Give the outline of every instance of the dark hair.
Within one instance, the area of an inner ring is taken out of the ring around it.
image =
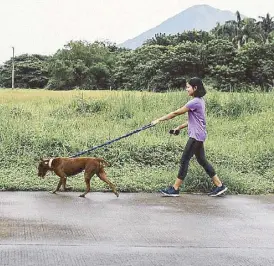
[[[203,83],[201,79],[197,77],[195,77],[191,78],[188,82],[188,84],[190,84],[193,88],[196,87],[196,91],[194,91],[194,97],[199,97],[199,98],[203,97],[206,93],[206,91],[204,87]]]

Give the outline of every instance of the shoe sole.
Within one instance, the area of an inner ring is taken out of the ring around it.
[[[226,188],[221,191],[220,190],[217,194],[213,195],[209,195],[212,197],[220,196],[221,195],[225,192],[227,191],[227,186]]]
[[[169,197],[179,197],[179,194],[169,194],[165,193],[162,191],[160,191],[164,196]]]

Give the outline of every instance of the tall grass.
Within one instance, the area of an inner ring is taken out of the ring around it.
[[[184,105],[188,99],[184,92],[172,92],[160,94],[144,92],[109,91],[69,91],[61,92],[41,90],[15,90],[1,89],[0,94],[0,132],[1,150],[0,189],[29,190],[48,190],[54,188],[58,178],[49,174],[49,178],[42,180],[37,177],[37,165],[40,157],[68,156],[122,135],[142,126],[159,117]],[[207,120],[208,138],[205,144],[208,160],[213,164],[222,180],[227,184],[231,193],[243,193],[254,194],[274,192],[274,136],[273,132],[274,116],[273,93],[223,93],[211,91],[205,96],[207,104]],[[118,187],[122,191],[145,191],[152,192],[173,183],[177,175],[180,157],[187,139],[186,130],[179,136],[169,136],[168,130],[187,120],[185,116],[181,116],[95,151],[86,155],[103,157],[113,165],[107,169],[109,177]],[[205,192],[212,188],[211,181],[195,160],[192,160],[188,176],[183,188],[186,192]],[[73,186],[74,190],[82,190],[84,187],[83,176],[69,178],[69,184]],[[92,184],[92,190],[104,190],[108,188],[95,177]]]

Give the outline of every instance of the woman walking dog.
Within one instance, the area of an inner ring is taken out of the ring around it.
[[[188,112],[188,121],[169,132],[172,134],[178,135],[181,129],[188,127],[188,134],[189,138],[182,155],[180,167],[178,175],[174,185],[160,191],[166,196],[179,196],[179,190],[187,174],[190,159],[194,155],[199,163],[211,178],[216,187],[209,195],[212,196],[217,196],[222,194],[228,189],[220,180],[211,164],[206,160],[204,148],[204,143],[207,134],[206,131],[205,108],[205,102],[202,97],[207,93],[200,78],[195,77],[190,79],[187,85],[186,90],[189,96],[193,97],[193,99],[186,103],[186,105],[175,111],[153,121],[151,124],[155,125],[160,122],[168,120]]]

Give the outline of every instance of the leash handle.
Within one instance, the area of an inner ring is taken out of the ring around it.
[[[90,149],[83,151],[71,156],[68,157],[71,158],[79,157],[79,156],[92,151],[102,147],[108,145],[121,139],[124,138],[128,137],[141,131],[145,130],[154,126],[155,126],[150,123],[140,128],[133,131],[122,136],[106,142],[100,145],[95,146],[90,148]]]

